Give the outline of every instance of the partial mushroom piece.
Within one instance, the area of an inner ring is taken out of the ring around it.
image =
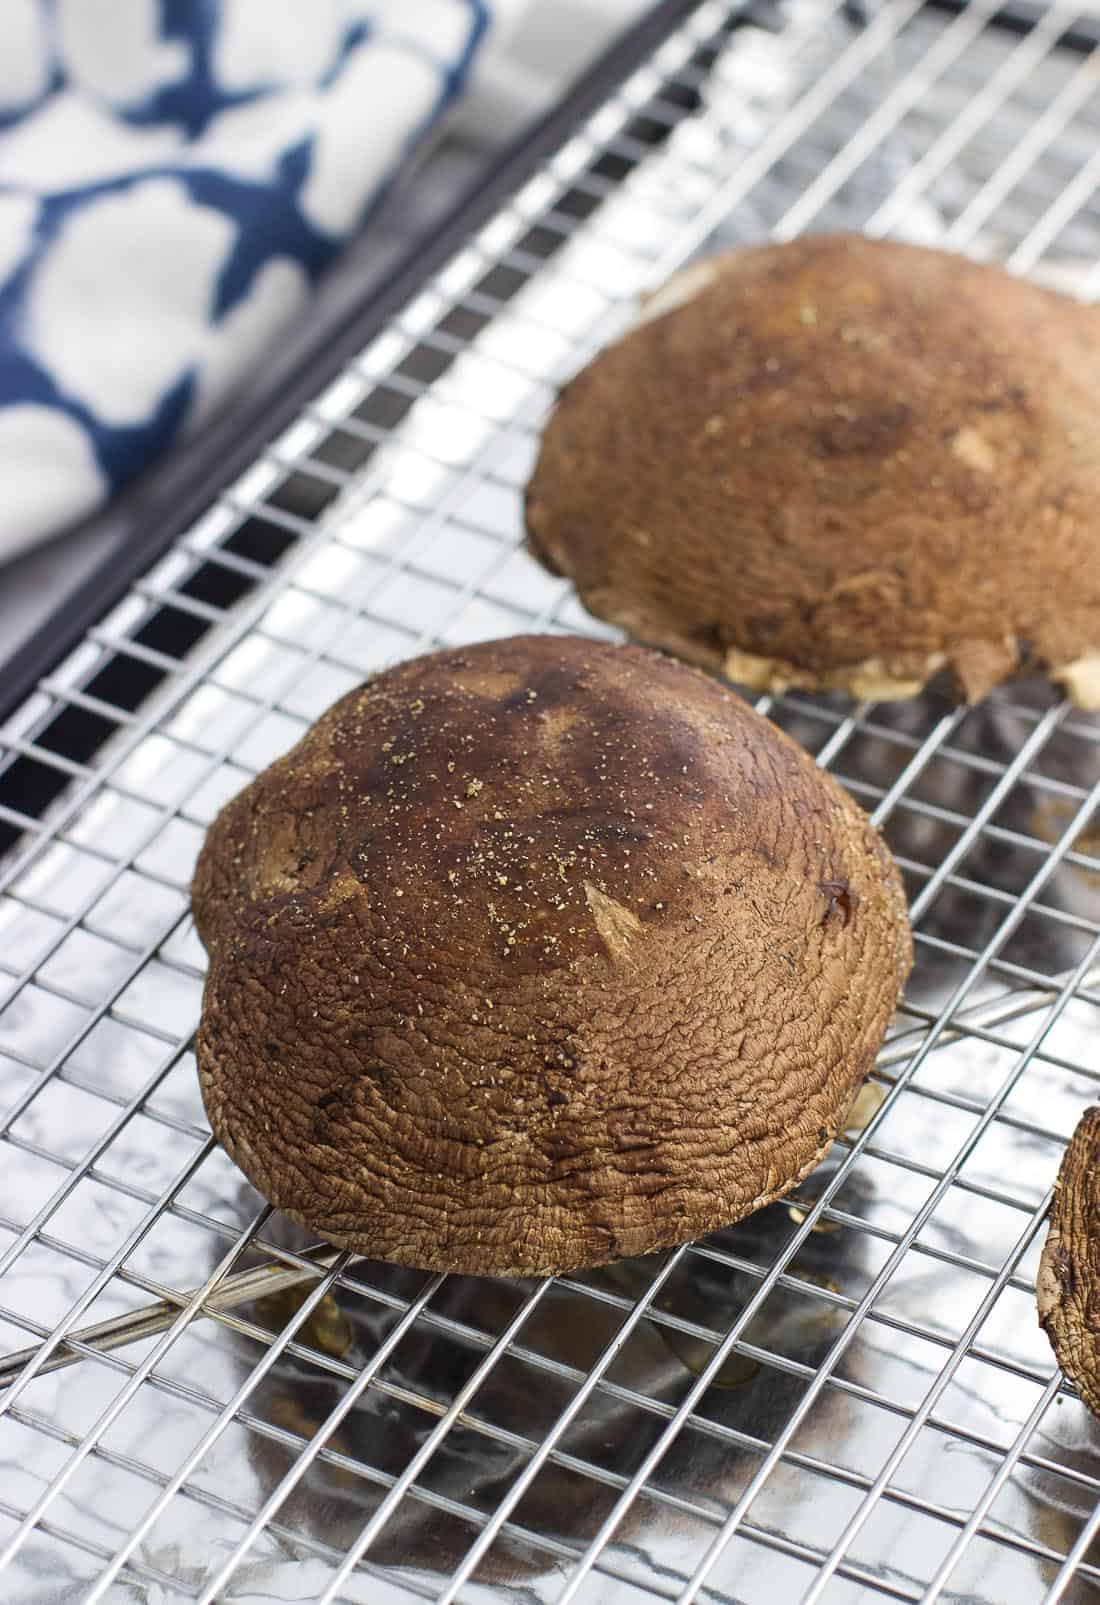
[[[1083,708],[1100,709],[1100,443],[1093,423],[1100,407],[1100,311],[986,264],[914,246],[836,234],[736,250],[691,264],[644,303],[638,324],[567,384],[547,426],[526,503],[530,547],[546,566],[573,579],[586,606],[634,636],[759,690],[843,690],[863,700],[910,698],[944,669],[971,703],[1016,674],[1044,670]]]
[[[856,805],[797,745],[718,682],[651,651],[542,635],[435,653],[392,669],[336,704],[297,745],[226,806],[211,828],[194,876],[194,916],[211,959],[197,1049],[202,1092],[213,1130],[249,1179],[278,1207],[328,1240],[398,1264],[475,1274],[547,1274],[646,1253],[729,1224],[791,1189],[827,1152],[874,1060],[912,960],[902,881],[883,841]]]
[[[1038,1318],[1050,1341],[1062,1370],[1075,1385],[1088,1408],[1100,1417],[1100,1107],[1093,1106],[1082,1117],[1065,1152],[1055,1186],[1048,1233],[1040,1261],[1037,1282]]]

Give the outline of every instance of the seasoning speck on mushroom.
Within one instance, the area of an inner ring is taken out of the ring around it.
[[[211,958],[197,1049],[202,1092],[213,1130],[245,1174],[277,1207],[330,1241],[402,1265],[475,1274],[547,1274],[645,1253],[729,1224],[789,1190],[828,1150],[877,1052],[912,959],[901,879],[885,846],[860,809],[797,745],[720,684],[655,652],[566,637],[536,636],[435,653],[395,667],[342,699],[300,741],[223,809],[210,830],[194,876],[194,917]]]
[[[1100,1417],[1100,1106],[1085,1112],[1068,1144],[1056,1181],[1047,1237],[1041,1257],[1037,1280],[1038,1318],[1050,1341],[1061,1368],[1077,1388],[1088,1409]]]

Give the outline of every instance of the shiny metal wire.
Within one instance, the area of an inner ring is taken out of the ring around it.
[[[708,0],[94,628],[0,733],[0,765],[39,764],[67,782],[41,818],[4,791],[0,819],[24,833],[0,872],[0,1339],[0,1548],[5,1600],[427,1600],[636,1601],[1090,1600],[1100,1582],[1100,1438],[1034,1325],[1034,1269],[1061,1147],[1100,1079],[1093,1043],[1100,998],[1100,724],[1035,686],[1010,687],[973,712],[926,697],[895,708],[792,695],[758,702],[852,790],[889,836],[910,884],[919,963],[875,1078],[882,1100],[790,1201],[703,1243],[592,1275],[510,1286],[400,1273],[308,1242],[265,1208],[211,1142],[196,1092],[191,1047],[205,965],[186,906],[192,857],[217,806],[372,669],[435,644],[530,629],[606,631],[521,553],[520,497],[553,388],[628,319],[639,295],[702,248],[841,225],[974,251],[1089,297],[1100,284],[1098,55],[1065,48],[1066,29],[1097,25],[1091,8],[1054,2],[1020,35],[993,25],[993,0],[944,16],[909,0],[881,0],[863,18],[832,0],[787,0],[776,28],[730,27],[730,8]],[[71,757],[52,733],[65,710],[102,720],[110,734],[89,758]],[[106,664],[150,673],[157,687],[134,709],[94,689]],[[177,653],[149,625],[174,616],[194,622],[195,645]],[[219,574],[247,588],[231,608],[217,602]]]

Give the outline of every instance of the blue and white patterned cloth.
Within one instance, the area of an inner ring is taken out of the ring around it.
[[[463,90],[497,12],[517,9],[513,0],[0,0],[0,559],[95,508],[217,404],[306,300],[316,276],[367,216],[398,165]]]

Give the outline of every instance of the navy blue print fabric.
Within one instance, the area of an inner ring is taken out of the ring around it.
[[[361,223],[402,160],[463,88],[486,34],[490,0],[4,0],[0,12],[0,476],[5,498],[0,544],[5,554],[92,510],[213,408],[305,302],[317,274]]]

